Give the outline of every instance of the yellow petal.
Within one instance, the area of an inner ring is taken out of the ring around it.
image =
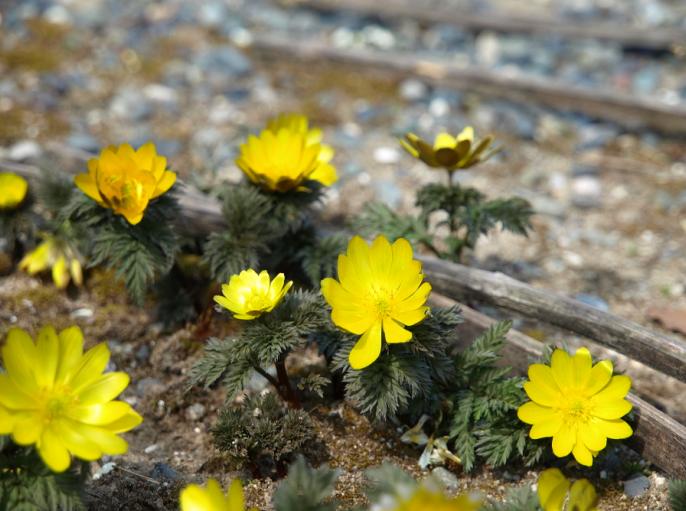
[[[26,390],[26,389],[15,382],[6,374],[0,373],[0,404],[10,410],[31,410],[37,407],[36,401]],[[37,392],[37,388],[34,388],[33,392]]]
[[[97,185],[92,175],[86,173],[75,176],[74,181],[75,185],[85,194],[92,199],[100,203],[104,201],[97,187]]]
[[[576,430],[568,424],[564,423],[563,424],[559,431],[554,435],[552,444],[553,452],[557,457],[564,457],[571,453],[577,439]]]
[[[121,372],[111,372],[103,375],[82,389],[79,395],[79,403],[82,405],[89,405],[108,402],[117,397],[128,385],[130,380],[128,374]]]
[[[154,191],[151,196],[151,199],[158,197],[166,192],[173,186],[176,181],[176,174],[169,171],[165,171],[161,178],[158,182]]]
[[[609,420],[603,419],[597,419],[600,431],[609,439],[622,439],[630,437],[633,433],[632,428],[624,421],[620,419]]]
[[[80,423],[96,426],[103,426],[119,419],[130,412],[132,410],[129,404],[121,401],[111,401],[106,403],[87,405],[81,405],[70,408],[67,414],[69,418]]]
[[[83,282],[83,277],[82,268],[81,264],[78,259],[72,258],[70,262],[70,272],[72,280],[76,286],[81,286]]]
[[[590,375],[592,364],[592,358],[588,349],[584,347],[578,349],[572,358],[572,362],[574,373],[574,380],[577,386],[585,386]]]
[[[49,428],[42,433],[40,442],[37,446],[40,457],[53,472],[64,472],[70,465],[71,461],[68,450],[63,443],[61,438]]]
[[[569,493],[568,509],[576,511],[593,511],[598,503],[598,499],[596,491],[592,484],[587,479],[582,479],[574,482]]]
[[[560,394],[550,390],[550,385],[540,384],[540,380],[535,381],[524,382],[524,390],[531,400],[541,405],[550,407],[559,404]]]
[[[132,430],[143,422],[143,417],[137,413],[131,408],[130,411],[118,419],[101,427],[113,433],[123,433]]]
[[[590,467],[593,463],[593,457],[591,451],[585,446],[583,442],[577,441],[572,449],[572,453],[575,459],[579,464]]]
[[[331,318],[334,324],[342,329],[354,334],[360,335],[369,330],[374,322],[377,321],[377,317],[373,314],[363,309],[350,310],[338,307],[332,310]]]
[[[606,386],[593,397],[593,402],[598,404],[625,398],[629,391],[631,386],[631,381],[630,377],[624,375],[612,376],[608,385]]]
[[[335,167],[327,162],[320,159],[320,164],[316,166],[312,173],[308,177],[310,179],[318,182],[325,186],[330,186],[337,182],[338,178],[337,172]]]
[[[209,496],[199,485],[192,484],[185,487],[180,494],[180,505],[181,511],[214,511],[215,509]]]
[[[34,373],[34,368],[38,366],[40,363],[37,351],[32,339],[25,331],[17,328],[13,328],[8,332],[6,345],[2,348],[3,362],[8,375],[15,383],[27,393],[31,393],[37,391],[38,387]]]
[[[424,282],[414,293],[402,301],[394,308],[394,312],[401,313],[407,311],[413,311],[419,308],[425,304],[432,289],[430,284],[428,282]]]
[[[424,306],[417,309],[411,311],[407,311],[399,312],[393,311],[390,316],[395,320],[402,324],[407,326],[411,326],[416,324],[425,319],[429,311],[429,307]]]
[[[228,511],[243,511],[245,505],[242,487],[240,480],[234,479],[231,484],[228,493]]]
[[[519,419],[528,424],[534,424],[540,422],[546,422],[556,418],[557,414],[553,408],[545,407],[533,402],[527,402],[520,406],[517,413]]]
[[[53,265],[52,270],[52,277],[55,284],[58,289],[66,288],[69,282],[69,271],[68,271],[66,258],[64,256],[60,256]]]
[[[107,365],[110,355],[110,353],[106,343],[100,343],[92,348],[83,355],[75,372],[71,379],[70,384],[74,392],[78,393],[85,387],[99,378]]]
[[[531,382],[529,385],[537,397],[535,398],[529,393],[529,397],[541,404],[548,406],[552,406],[559,402],[560,392],[550,367],[542,364],[531,364],[528,369],[528,376]]]
[[[70,379],[78,368],[83,352],[83,334],[78,326],[72,326],[61,331],[58,336],[59,340],[59,363],[56,375],[56,382],[63,383]]]
[[[44,423],[43,419],[38,412],[31,412],[22,414],[16,418],[12,436],[14,442],[20,445],[30,445],[38,442],[44,430]]]
[[[59,360],[59,342],[57,334],[53,327],[49,326],[40,329],[37,339],[37,346],[38,364],[35,369],[36,379],[39,386],[44,387],[52,384],[55,380],[56,373]]]
[[[562,511],[565,498],[571,483],[564,476],[560,470],[556,468],[551,468],[542,472],[538,480],[538,492],[539,502],[544,511]]]
[[[562,417],[556,416],[548,420],[534,423],[530,431],[529,436],[533,439],[537,439],[549,437],[553,437],[560,429],[563,423]]]
[[[385,339],[387,343],[404,343],[410,341],[412,338],[412,333],[401,326],[395,321],[389,317],[383,318],[383,330]]]
[[[381,322],[375,322],[372,326],[357,342],[351,351],[349,357],[349,361],[352,368],[357,370],[362,369],[370,365],[379,357],[381,350]]]
[[[13,430],[15,422],[15,416],[6,408],[0,405],[0,435],[9,435]]]
[[[551,367],[554,378],[558,386],[563,392],[574,385],[574,374],[571,359],[567,352],[560,349],[555,349],[551,358]]]
[[[60,438],[63,444],[70,453],[81,459],[89,461],[94,461],[98,459],[102,456],[102,452],[95,443],[92,442],[78,432],[79,424],[69,420],[62,419],[54,422],[51,426],[51,429],[58,438]]]
[[[119,437],[115,434],[102,427],[87,425],[81,425],[78,430],[80,434],[93,443],[105,454],[110,455],[120,455],[126,453],[128,449],[128,443],[123,439]]]
[[[586,391],[590,396],[598,392],[606,386],[612,376],[613,368],[612,363],[608,360],[604,360],[597,363],[591,370],[588,382],[586,387]]]
[[[631,403],[622,399],[618,399],[616,400],[608,400],[594,406],[593,409],[593,415],[605,419],[619,419],[631,411],[632,407]]]

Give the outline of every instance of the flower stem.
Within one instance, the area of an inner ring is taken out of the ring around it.
[[[300,399],[292,386],[286,370],[285,361],[285,357],[281,357],[275,364],[279,383],[283,393],[282,394],[287,402],[294,408],[301,408]]]

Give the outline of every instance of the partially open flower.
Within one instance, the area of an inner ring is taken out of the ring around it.
[[[258,274],[252,269],[242,271],[239,275],[232,275],[228,283],[222,286],[222,295],[215,295],[213,301],[232,312],[236,319],[249,320],[255,319],[266,312],[271,312],[283,298],[292,285],[292,281],[285,283],[285,274],[279,273],[272,281],[266,270]]]
[[[448,497],[440,490],[428,487],[425,483],[417,488],[404,498],[389,499],[385,502],[372,506],[371,511],[475,511],[480,510],[483,504],[483,500],[477,496],[465,494],[458,495],[454,497]]]
[[[6,343],[2,350],[2,359],[6,372],[0,375],[0,434],[11,434],[13,441],[19,445],[35,445],[39,454],[48,467],[55,472],[62,472],[70,466],[70,455],[89,461],[97,460],[104,455],[118,455],[126,452],[129,444],[117,435],[140,425],[142,418],[124,401],[112,401],[128,386],[129,376],[122,372],[103,373],[110,356],[107,345],[102,342],[83,354],[83,335],[77,325],[57,333],[53,327],[41,328],[35,343],[27,332],[15,327],[9,331]]]
[[[245,507],[243,491],[240,480],[236,479],[233,480],[226,495],[224,493],[219,483],[214,479],[209,479],[205,488],[195,484],[190,484],[183,489],[180,495],[180,505],[181,511],[245,511]],[[250,511],[257,511],[255,507]]]
[[[17,208],[23,201],[27,193],[28,187],[27,181],[22,177],[13,173],[0,173],[0,210],[9,210]]]
[[[524,384],[524,389],[531,400],[518,408],[518,416],[523,422],[533,425],[529,434],[532,439],[552,437],[553,453],[560,458],[572,454],[578,463],[591,467],[595,455],[606,447],[607,439],[623,439],[632,436],[632,428],[621,418],[631,410],[632,404],[625,399],[632,383],[628,376],[613,376],[613,365],[608,359],[593,365],[590,352],[585,348],[579,348],[573,357],[558,348],[551,357],[551,365],[533,364],[528,369],[529,381]]]
[[[19,263],[19,268],[32,276],[48,269],[52,269],[52,277],[56,287],[60,289],[66,288],[71,279],[75,285],[79,286],[83,283],[82,266],[78,255],[75,249],[66,242],[53,237],[48,237],[32,251],[26,254]]]
[[[585,479],[577,480],[572,484],[562,473],[558,468],[551,468],[542,472],[538,480],[538,492],[539,502],[544,511],[595,511],[598,500],[595,489],[591,483]]]
[[[135,151],[129,144],[123,144],[117,147],[111,146],[104,149],[99,156],[88,161],[88,172],[75,176],[75,184],[88,196],[103,206],[124,217],[130,224],[135,225],[141,221],[150,201],[160,196],[169,190],[175,182],[176,174],[166,169],[166,158],[158,155],[153,143],[147,143]]]
[[[446,169],[450,172],[471,167],[491,157],[497,150],[489,149],[493,141],[493,137],[489,136],[479,141],[474,141],[474,129],[469,126],[456,136],[444,132],[437,134],[433,146],[413,133],[406,133],[405,139],[400,141],[404,149],[414,157],[419,159],[430,167]]]
[[[307,182],[315,181],[324,186],[329,186],[337,181],[336,169],[329,163],[333,155],[333,150],[328,146],[321,144],[321,131],[317,129],[309,129],[306,117],[292,114],[277,117],[269,122],[267,128],[261,132],[259,136],[250,135],[246,143],[240,145],[240,154],[236,163],[250,181],[269,191],[280,192],[295,191],[308,191]]]
[[[383,236],[376,237],[370,248],[362,238],[355,236],[350,241],[346,254],[338,255],[338,281],[329,277],[321,281],[322,293],[332,309],[332,321],[342,329],[361,336],[350,352],[349,361],[352,369],[362,369],[373,363],[380,356],[382,345],[382,332],[387,343],[404,343],[412,340],[412,332],[403,327],[420,323],[426,316],[429,309],[425,304],[431,289],[430,284],[424,282],[420,262],[413,259],[412,247],[408,241],[401,238],[392,244]]]

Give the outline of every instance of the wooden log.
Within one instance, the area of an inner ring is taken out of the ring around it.
[[[646,459],[673,477],[678,478],[686,478],[686,427],[631,392],[627,399],[632,403],[636,417],[633,436],[626,443]],[[510,330],[506,337],[506,344],[503,350],[503,356],[506,361],[516,372],[525,375],[528,367],[532,360],[540,356],[542,349],[541,343],[516,330]],[[463,324],[458,325],[456,332],[458,342],[463,345],[469,342],[496,322],[496,321],[474,310],[463,304],[432,292],[431,302],[435,305],[442,306],[458,305],[465,320]]]
[[[352,66],[359,72],[366,69],[386,72],[403,77],[414,75],[432,83],[524,103],[547,106],[556,110],[582,113],[593,119],[610,120],[630,129],[648,128],[669,134],[686,134],[686,105],[671,105],[648,98],[642,98],[604,88],[588,88],[569,85],[558,80],[521,75],[505,71],[496,71],[479,67],[466,67],[442,60],[424,58],[408,52],[370,50],[366,49],[339,49],[319,41],[301,40],[264,34],[255,36],[251,46],[254,50],[276,55],[281,59],[287,58],[312,63],[328,62]]]
[[[448,24],[476,31],[488,30],[505,33],[520,33],[528,35],[550,35],[568,39],[593,39],[614,43],[626,48],[654,51],[671,51],[684,45],[686,41],[686,30],[679,27],[646,28],[603,22],[573,22],[537,15],[522,15],[516,12],[497,10],[490,10],[485,12],[442,5],[438,2],[427,2],[388,0],[381,2],[373,0],[295,0],[291,5],[304,7],[319,11],[330,12],[348,11],[389,20],[411,20],[427,24]]]
[[[454,299],[474,298],[482,302],[492,304],[579,334],[682,381],[686,382],[686,343],[674,337],[657,333],[640,325],[559,294],[535,288],[501,273],[486,271],[428,257],[422,256],[423,270],[435,291]]]

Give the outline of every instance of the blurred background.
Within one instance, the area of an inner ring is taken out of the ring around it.
[[[455,133],[471,124],[479,135],[494,133],[503,152],[478,169],[460,172],[458,178],[492,197],[516,195],[529,199],[537,213],[529,239],[498,233],[481,242],[470,262],[564,294],[639,322],[686,333],[686,2],[675,0],[473,0],[310,0],[283,2],[273,0],[149,1],[115,0],[0,0],[0,170],[32,165],[69,172],[83,171],[87,157],[109,144],[154,142],[184,181],[210,193],[219,182],[242,178],[234,163],[239,144],[274,114],[291,111],[307,114],[337,152],[334,161],[341,177],[322,203],[322,214],[333,221],[355,213],[373,198],[404,211],[412,210],[415,190],[423,183],[445,179],[404,153],[397,139],[409,130],[431,139],[440,129]],[[675,381],[660,379],[646,391],[684,422],[686,413],[675,397],[684,390]]]

